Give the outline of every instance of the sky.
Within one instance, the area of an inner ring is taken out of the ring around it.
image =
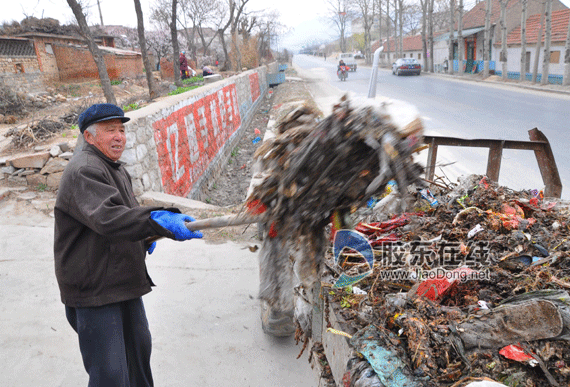
[[[285,25],[288,31],[279,38],[277,49],[287,48],[294,50],[301,49],[303,45],[308,45],[336,39],[338,35],[334,27],[327,20],[327,5],[326,0],[250,0],[247,9],[251,11],[264,11],[275,10],[279,12],[281,23]],[[20,21],[27,16],[44,17],[51,17],[57,19],[63,24],[71,23],[74,18],[66,0],[3,0],[0,13],[0,22]],[[100,0],[103,17],[103,22],[107,25],[121,25],[136,27],[136,17],[133,0]],[[95,0],[88,0],[92,5],[90,10],[91,16],[88,20],[88,24],[99,24],[99,15]],[[145,25],[148,29],[149,22],[147,18],[154,0],[140,0],[145,18]],[[570,0],[560,0],[566,5],[570,7]]]
[[[334,39],[334,28],[326,22],[326,0],[250,0],[246,8],[251,11],[275,10],[279,12],[281,23],[285,25],[288,32],[282,35],[279,41],[280,48],[299,48],[304,44],[309,44],[315,41],[329,40]],[[74,21],[74,17],[68,5],[66,0],[3,0],[0,13],[0,22],[22,21],[26,16],[43,17],[51,17],[59,20],[61,24],[67,24]],[[101,9],[104,25],[121,25],[136,27],[136,17],[133,0],[100,0]],[[92,4],[88,24],[98,24],[100,20],[96,0],[88,0]],[[145,18],[145,28],[149,23],[147,18],[154,0],[141,0],[141,4]]]

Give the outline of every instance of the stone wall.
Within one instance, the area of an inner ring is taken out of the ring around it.
[[[205,197],[208,183],[219,175],[232,150],[237,144],[253,115],[258,104],[267,91],[266,75],[268,68],[264,66],[182,94],[169,97],[139,110],[127,113],[131,120],[127,124],[127,145],[121,160],[127,163],[127,168],[133,179],[133,187],[137,196],[147,191],[163,192],[168,194],[200,200]]]

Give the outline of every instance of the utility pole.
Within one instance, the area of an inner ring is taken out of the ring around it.
[[[102,27],[104,27],[104,24],[102,14],[100,3],[100,0],[97,0],[97,3],[100,16],[101,26]]]

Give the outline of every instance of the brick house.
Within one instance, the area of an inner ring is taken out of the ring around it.
[[[36,54],[35,47],[33,41],[25,38],[15,37],[0,36],[0,82],[13,89],[19,91],[24,91],[33,88],[42,88],[44,79],[40,67],[39,59]]]
[[[8,53],[14,57],[7,57],[0,53],[0,63],[8,63],[17,59],[22,65],[23,73],[35,73],[37,78],[44,82],[62,82],[85,81],[99,79],[97,68],[92,56],[87,47],[84,38],[77,36],[52,34],[37,32],[27,32],[14,37],[4,37],[0,42],[0,52]],[[143,75],[142,55],[137,52],[114,48],[114,38],[109,35],[96,36],[95,40],[103,54],[109,76],[112,80],[124,77],[134,77]],[[0,66],[0,74],[4,74],[3,78],[10,78],[5,75],[16,71],[7,66]],[[11,47],[28,47],[18,50]]]
[[[417,35],[403,37],[402,58],[414,58],[421,62],[422,64],[423,48],[421,33]],[[384,62],[385,60],[389,64],[393,63],[398,58],[398,54],[396,52],[396,46],[394,38],[390,38],[390,41],[386,40],[383,42],[384,48],[381,57]],[[381,46],[379,41],[375,41],[371,47],[372,53]]]
[[[462,35],[464,42],[463,59],[468,62],[466,68],[468,72],[472,70],[471,64],[477,65],[478,72],[482,67],[486,5],[486,1],[481,1],[470,10],[463,15],[463,22]],[[501,32],[500,25],[500,13],[501,9],[499,0],[491,0],[491,13],[490,22],[491,26],[490,35],[491,44],[490,61],[498,61],[500,48],[496,48],[494,43],[500,39]],[[506,10],[506,21],[507,33],[512,32],[515,28],[520,27],[522,7],[520,0],[512,0],[508,2]],[[449,31],[434,39],[434,63],[438,64],[442,63],[448,56]],[[528,0],[527,5],[527,14],[532,15],[542,13],[542,0]],[[561,10],[568,8],[558,0],[553,0],[552,7],[553,11]],[[455,20],[456,20],[453,37],[456,39],[457,35],[458,21],[458,16],[456,13]],[[456,41],[454,44],[454,58],[458,59],[458,45]]]
[[[566,39],[570,17],[570,9],[564,9],[552,12],[552,23],[550,53],[549,73],[552,74],[550,83],[561,83],[564,70],[564,55]],[[536,56],[536,48],[540,28],[541,14],[535,14],[528,18],[526,24],[526,69],[524,69],[527,79],[530,80],[532,71]],[[521,69],[520,65],[521,51],[521,27],[520,25],[507,34],[507,69],[511,78],[519,78]],[[538,73],[542,73],[542,66],[544,54],[544,50],[541,48],[538,60]],[[494,45],[495,51],[500,51],[501,47],[501,40],[499,39]],[[541,47],[544,47],[545,37],[544,30],[541,39]]]

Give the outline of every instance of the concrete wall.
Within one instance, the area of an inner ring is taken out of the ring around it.
[[[266,80],[267,67],[263,66],[182,94],[169,97],[138,110],[126,114],[132,119],[127,124],[127,144],[121,160],[127,163],[127,168],[133,179],[133,187],[137,196],[147,191],[163,192],[182,197],[186,197],[200,200],[206,195],[207,184],[221,172],[232,150],[238,143],[258,104],[264,96],[268,88]]]
[[[517,47],[507,47],[507,71],[512,72],[520,72],[521,46]],[[551,45],[550,50],[552,52],[559,51],[559,59],[558,63],[549,63],[549,74],[558,74],[562,75],[564,72],[564,45]],[[530,54],[530,59],[529,72],[532,73],[534,67],[536,47],[535,45],[528,45],[526,49]],[[538,73],[542,72],[544,52],[543,46],[540,51],[539,60]],[[500,47],[494,47],[495,54],[494,58],[499,58]],[[497,61],[497,69],[501,71],[501,63]]]

